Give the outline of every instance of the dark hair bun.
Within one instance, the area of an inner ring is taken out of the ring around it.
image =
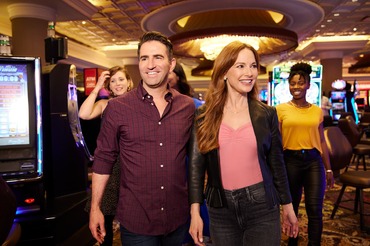
[[[290,71],[293,72],[301,71],[309,75],[311,74],[312,70],[311,64],[310,66],[309,64],[302,62],[298,63],[297,63],[291,67]]]

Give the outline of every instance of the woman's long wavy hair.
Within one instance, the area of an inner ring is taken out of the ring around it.
[[[225,105],[228,93],[228,90],[226,82],[224,78],[229,69],[235,64],[239,54],[244,48],[252,51],[255,57],[257,65],[259,70],[260,65],[258,53],[252,46],[239,41],[235,41],[224,47],[214,62],[213,71],[210,84],[205,99],[205,109],[197,118],[197,122],[199,122],[199,127],[197,131],[197,137],[199,149],[201,153],[206,153],[214,149],[219,147],[218,138],[219,129],[222,121],[224,105]],[[256,85],[254,85],[252,90],[248,94],[249,99],[258,99],[258,89]]]

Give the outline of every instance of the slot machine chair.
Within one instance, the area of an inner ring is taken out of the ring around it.
[[[352,116],[349,115],[344,118],[339,119],[338,122],[338,126],[349,142],[351,144],[353,153],[352,163],[356,162],[356,158],[357,158],[356,169],[357,170],[360,163],[360,158],[362,161],[363,168],[366,172],[366,165],[365,156],[370,156],[370,140],[362,139],[362,135],[363,135],[359,127],[355,122]]]
[[[0,175],[0,200],[1,198],[0,207],[0,246],[9,246],[16,245],[20,238],[21,228],[19,224],[14,222],[17,207],[16,202],[16,197],[2,177]]]
[[[370,127],[370,112],[364,112],[361,116],[359,125],[362,129],[363,130],[364,130]]]
[[[359,211],[360,217],[360,229],[364,231],[365,229],[364,216],[369,215],[365,213],[364,204],[363,189],[370,188],[370,171],[348,171],[348,166],[350,165],[352,156],[352,147],[345,135],[341,131],[338,127],[332,126],[324,129],[324,137],[328,147],[329,156],[332,169],[334,174],[338,174],[339,181],[342,185],[342,187],[333,208],[330,218],[333,219],[335,215],[338,208],[341,207],[348,209],[347,207],[340,206],[340,202],[347,202],[354,201],[354,208],[353,210],[356,215]],[[342,200],[343,195],[345,191],[347,186],[356,188],[355,198],[353,199]]]

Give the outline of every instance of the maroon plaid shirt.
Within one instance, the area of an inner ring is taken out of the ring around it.
[[[131,232],[146,235],[162,235],[173,231],[181,225],[185,224],[189,216],[186,169],[186,150],[194,115],[195,107],[192,98],[183,95],[172,89],[164,98],[169,102],[161,118],[152,98],[144,89],[141,82],[137,88],[120,97],[110,100],[104,112],[101,129],[97,141],[97,147],[94,156],[93,172],[100,174],[109,174],[118,156],[121,164],[121,179],[119,203],[117,210],[117,218],[122,225]]]

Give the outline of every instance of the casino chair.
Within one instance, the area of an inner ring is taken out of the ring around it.
[[[356,170],[358,170],[358,167],[360,163],[360,160],[362,160],[363,169],[366,170],[366,165],[365,156],[369,156],[370,154],[370,140],[366,139],[363,138],[363,132],[362,132],[360,127],[356,124],[352,116],[348,115],[344,118],[340,118],[338,121],[338,126],[347,139],[350,143],[352,147],[353,151],[353,154],[352,163],[356,163]],[[357,158],[357,163],[356,161]]]
[[[12,246],[17,244],[20,238],[21,234],[21,228],[19,224],[14,222],[16,211],[17,206],[16,201],[14,194],[9,187],[2,177],[0,176],[0,230],[0,246]]]
[[[332,116],[328,115],[326,115],[325,117],[324,115],[323,122],[324,127],[326,127],[333,126],[334,124]]]
[[[366,112],[362,113],[359,124],[360,127],[363,131],[369,128],[370,126],[370,112]]]
[[[360,218],[360,226],[361,230],[365,230],[364,216],[370,214],[365,214],[364,205],[363,193],[363,189],[370,188],[370,171],[362,171],[347,170],[351,162],[352,154],[352,146],[339,128],[335,126],[324,128],[324,136],[328,149],[331,167],[338,180],[342,185],[340,192],[336,201],[330,218],[333,219],[335,215],[337,210],[340,205],[341,202],[347,202],[354,201],[354,210],[355,215],[359,210]],[[343,195],[347,187],[353,187],[356,189],[355,198],[348,200],[342,200]],[[347,209],[349,208],[343,207]]]

